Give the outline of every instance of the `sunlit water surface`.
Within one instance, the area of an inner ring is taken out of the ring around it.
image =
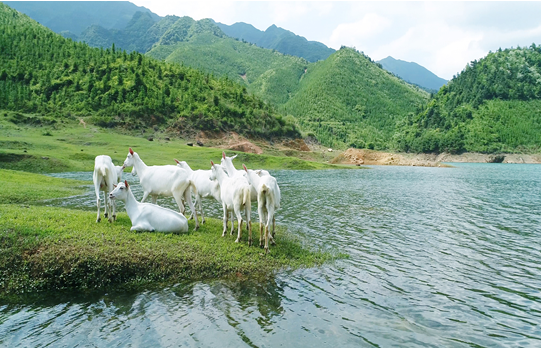
[[[284,198],[276,221],[302,238],[307,245],[337,249],[349,254],[349,258],[320,268],[283,272],[264,281],[219,280],[187,282],[161,289],[131,294],[103,294],[91,296],[49,296],[26,305],[0,305],[0,345],[6,347],[201,347],[359,347],[363,346],[440,347],[512,347],[541,346],[541,165],[461,164],[455,168],[375,167],[369,170],[297,171],[275,171]],[[94,192],[84,195],[45,203],[95,209]],[[220,206],[209,201],[205,205],[209,216],[220,217]],[[91,173],[64,173],[57,176],[91,180]],[[171,199],[161,199],[158,203],[175,208]],[[134,184],[136,197],[141,198],[140,188]],[[135,182],[128,173],[128,182]]]

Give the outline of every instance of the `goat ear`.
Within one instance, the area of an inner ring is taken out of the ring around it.
[[[243,167],[246,172],[247,172],[247,166],[246,168],[245,164],[243,164]]]
[[[257,170],[259,171],[256,171],[256,174],[259,176],[261,176],[262,171],[261,170]]]
[[[114,184],[115,185],[113,185],[115,189],[116,187],[118,186]]]
[[[232,160],[236,158],[238,155],[238,154],[235,155],[231,157]]]
[[[225,159],[226,157],[224,150],[222,153],[222,158]]]
[[[125,180],[125,187],[128,188],[129,188],[129,186],[127,182],[127,180]]]
[[[176,159],[174,159],[177,164],[181,163]]]
[[[214,164],[212,160],[210,162],[212,167],[213,165],[214,167]]]
[[[129,152],[132,156],[134,153],[131,147],[129,148]]]

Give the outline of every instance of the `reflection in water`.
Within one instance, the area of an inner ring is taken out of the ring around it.
[[[43,299],[30,300],[24,305],[0,305],[0,346],[94,346],[103,347],[144,346],[176,347],[303,346],[409,346],[429,347],[480,346],[541,346],[541,189],[540,165],[464,164],[452,169],[405,167],[375,167],[371,170],[303,171],[280,171],[275,173],[281,186],[284,201],[276,219],[308,244],[323,248],[337,248],[349,254],[349,258],[321,268],[282,272],[276,276],[246,279],[238,278],[181,283],[170,287],[130,294],[65,295],[50,294]],[[88,195],[73,197],[68,201],[48,201],[43,204],[75,206],[95,210],[94,193],[90,191]],[[221,217],[219,205],[207,200],[208,216]],[[73,177],[91,180],[91,173],[74,173]],[[171,199],[163,199],[160,203],[175,208]],[[137,182],[127,174],[128,182]]]

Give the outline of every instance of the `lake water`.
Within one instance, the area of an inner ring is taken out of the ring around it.
[[[273,173],[279,182],[284,200],[276,221],[302,237],[307,244],[340,249],[351,257],[320,268],[281,272],[263,281],[214,280],[180,283],[161,289],[131,294],[109,294],[84,297],[74,295],[67,298],[51,297],[24,305],[0,305],[0,346],[7,347],[276,347],[514,347],[541,346],[541,166],[500,164],[457,164],[456,168],[374,167],[369,170],[279,171]],[[93,193],[72,199],[79,206],[94,209]],[[208,215],[220,218],[219,205],[207,203]],[[89,179],[92,173],[61,174]],[[170,199],[160,201],[174,208]]]

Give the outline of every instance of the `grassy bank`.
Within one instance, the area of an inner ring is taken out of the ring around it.
[[[343,255],[312,250],[304,246],[303,242],[282,228],[277,229],[277,245],[272,247],[270,255],[264,255],[263,250],[255,246],[248,247],[246,231],[240,244],[234,243],[235,236],[221,237],[221,220],[211,218],[197,231],[193,233],[193,222],[190,222],[190,232],[181,234],[147,233],[130,232],[131,223],[126,213],[120,212],[115,223],[95,223],[95,213],[71,209],[43,206],[42,199],[76,194],[83,190],[79,185],[88,183],[66,179],[49,178],[42,175],[6,170],[0,170],[3,189],[0,193],[0,201],[13,203],[0,205],[0,299],[20,294],[51,290],[128,289],[161,282],[168,283],[184,280],[206,279],[234,275],[238,276],[262,274],[271,274],[278,270],[317,266]],[[254,245],[259,245],[259,234],[254,232]],[[254,231],[258,231],[258,224],[254,224]]]
[[[220,161],[222,149],[185,145],[187,141],[166,133],[150,131],[143,135],[123,134],[120,130],[102,128],[88,124],[84,126],[70,117],[53,121],[43,117],[32,115],[17,116],[12,112],[0,111],[0,168],[19,170],[38,173],[93,170],[95,156],[105,154],[110,155],[116,165],[125,161],[129,146],[133,148],[148,165],[175,164],[174,158],[187,161],[193,169],[210,169],[210,160]],[[317,169],[340,168],[329,164],[302,160],[295,157],[260,155],[231,151],[226,151],[229,156],[238,152],[238,167],[244,162],[249,168],[282,169]],[[16,119],[24,120],[18,123],[11,122]],[[153,140],[149,141],[150,136]]]

